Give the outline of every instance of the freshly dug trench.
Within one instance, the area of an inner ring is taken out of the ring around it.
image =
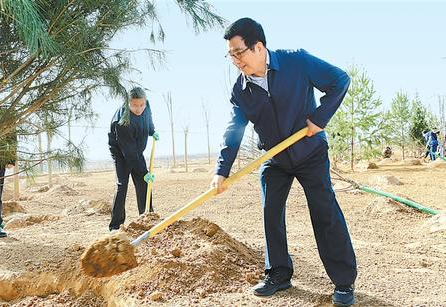
[[[88,248],[84,252],[81,257],[81,266],[82,270],[86,275],[94,277],[108,277],[131,269],[136,267],[137,263],[134,251],[134,247],[123,233],[118,233],[102,238],[95,242]]]

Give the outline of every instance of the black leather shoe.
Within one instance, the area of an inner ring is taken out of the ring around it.
[[[267,274],[263,281],[254,286],[253,289],[254,294],[258,296],[270,296],[274,294],[278,291],[285,290],[292,286],[290,279],[291,278],[289,274],[285,274],[277,269],[271,269]]]

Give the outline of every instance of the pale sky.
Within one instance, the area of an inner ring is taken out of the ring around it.
[[[397,91],[403,90],[412,98],[417,91],[423,103],[430,106],[434,111],[438,110],[438,95],[446,95],[446,57],[445,22],[446,2],[397,1],[390,3],[382,1],[337,2],[333,1],[316,2],[290,1],[246,1],[209,1],[221,16],[231,22],[243,17],[250,17],[261,23],[264,29],[269,49],[294,49],[301,48],[343,69],[354,63],[366,70],[369,77],[373,80],[377,93],[387,109]],[[211,150],[217,153],[229,115],[228,89],[236,79],[237,72],[225,58],[226,43],[223,37],[224,29],[214,29],[206,33],[196,35],[173,1],[157,1],[159,16],[166,33],[165,43],[149,44],[149,31],[130,30],[117,36],[112,47],[134,49],[147,47],[168,50],[166,68],[153,71],[143,53],[133,55],[134,64],[141,72],[126,76],[149,88],[148,96],[153,112],[154,123],[162,138],[157,144],[157,155],[170,155],[171,143],[168,114],[163,95],[169,91],[172,95],[174,108],[176,153],[182,155],[184,146],[183,127],[189,126],[189,153],[205,153],[207,149],[205,127],[201,105],[203,101],[209,106],[211,123]],[[100,160],[109,159],[107,135],[110,120],[114,112],[122,102],[117,100],[111,100],[99,93],[93,97],[95,110],[99,115],[95,128],[87,131],[86,143],[88,147],[86,157],[90,160]],[[74,141],[82,139],[85,135],[85,129],[76,127]],[[84,126],[81,121],[73,126]]]

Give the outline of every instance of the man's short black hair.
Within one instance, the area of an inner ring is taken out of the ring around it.
[[[240,36],[244,41],[247,47],[252,48],[256,43],[260,41],[266,48],[266,40],[264,32],[262,26],[251,18],[241,18],[230,25],[226,30],[224,36],[224,40],[229,40],[236,36]]]

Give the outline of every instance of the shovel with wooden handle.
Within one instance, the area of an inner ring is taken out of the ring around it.
[[[91,246],[85,250],[81,258],[81,266],[84,273],[94,277],[106,277],[126,271],[137,266],[136,258],[134,254],[134,248],[146,240],[154,236],[158,233],[184,216],[189,212],[217,194],[217,188],[213,187],[208,190],[184,206],[144,233],[134,240],[130,242],[121,234],[110,236],[104,239],[97,241]],[[263,163],[301,139],[307,134],[308,128],[305,127],[292,135],[266,152],[261,156],[231,176],[224,180],[223,186],[227,187],[234,183],[247,174],[255,170]]]
[[[153,212],[153,208],[150,205],[152,190],[153,186],[153,182],[149,180],[148,182],[146,200],[146,212],[151,212],[151,208]],[[149,166],[149,173],[152,174],[153,174],[153,167],[154,161],[153,163],[154,158],[155,146],[156,142],[155,138],[152,138],[152,146],[150,155]]]

